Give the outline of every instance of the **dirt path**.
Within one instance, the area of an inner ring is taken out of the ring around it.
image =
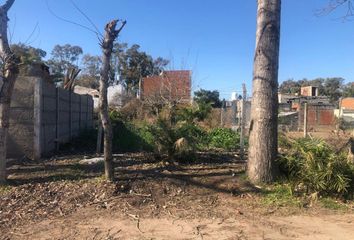
[[[9,235],[10,239],[95,239],[127,239],[131,240],[146,239],[216,239],[220,240],[233,239],[307,239],[316,240],[314,239],[324,240],[352,240],[354,235],[354,214],[336,215],[300,216],[277,217],[257,216],[241,216],[233,218],[224,219],[220,218],[214,219],[198,219],[188,220],[184,219],[160,218],[134,219],[134,216],[115,216],[107,213],[103,214],[94,210],[84,209],[68,217],[51,220],[47,220],[37,223],[35,227],[31,225],[21,227],[21,230]]]

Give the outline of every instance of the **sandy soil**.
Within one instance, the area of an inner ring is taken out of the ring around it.
[[[220,240],[233,239],[289,239],[328,240],[332,239],[345,240],[352,240],[354,235],[354,214],[305,216],[301,215],[291,216],[237,216],[225,219],[224,218],[208,219],[194,219],[188,220],[184,219],[162,218],[144,218],[140,219],[130,216],[115,216],[111,214],[93,210],[84,209],[79,212],[66,217],[52,220],[45,220],[36,224],[35,227],[32,225],[23,226],[20,230],[9,235],[11,239],[127,239],[216,239]]]
[[[155,161],[151,156],[140,154],[120,155],[115,158],[117,183],[107,183],[101,180],[102,163],[87,164],[82,162],[83,156],[76,156],[53,159],[38,163],[29,162],[11,166],[9,170],[10,186],[0,191],[0,239],[90,239],[94,240],[103,239],[225,239],[334,239],[342,240],[354,238],[354,213],[351,209],[337,211],[325,209],[319,206],[309,206],[265,205],[262,199],[265,193],[248,183],[244,175],[245,163],[238,161],[234,153],[200,154],[197,162],[175,166],[167,166]]]

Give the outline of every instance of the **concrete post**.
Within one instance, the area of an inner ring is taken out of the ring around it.
[[[56,139],[55,141],[56,151],[59,151],[59,147],[60,143],[59,134],[60,129],[59,128],[59,123],[60,107],[60,93],[59,88],[56,88]]]
[[[72,112],[72,93],[73,92],[69,91],[69,136],[70,134],[69,138],[71,142],[72,138],[72,118],[73,120],[72,115],[73,115]]]
[[[308,104],[306,101],[304,104],[304,128],[303,126],[304,135],[305,139],[308,135],[308,116],[307,118],[308,112]]]
[[[244,84],[242,84],[243,90],[242,102],[241,109],[241,119],[240,136],[240,157],[242,161],[244,158],[244,141],[245,143],[244,136],[245,127],[246,117],[246,100],[247,94],[246,85]]]
[[[41,157],[42,147],[41,141],[42,123],[42,92],[43,84],[42,79],[38,78],[36,78],[34,88],[34,140],[34,144],[33,159],[38,161]]]

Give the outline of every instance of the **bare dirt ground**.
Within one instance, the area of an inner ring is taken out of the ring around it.
[[[39,163],[29,162],[10,166],[9,187],[0,188],[0,239],[153,239],[354,239],[354,220],[353,203],[347,203],[347,209],[335,210],[325,209],[318,204],[310,205],[265,204],[266,191],[250,185],[244,175],[245,163],[238,160],[233,153],[199,154],[198,161],[189,164],[165,165],[157,161],[149,154],[125,154],[115,156],[117,183],[107,183],[100,177],[103,170],[103,163],[91,163],[83,162],[84,156],[73,156],[59,157]]]

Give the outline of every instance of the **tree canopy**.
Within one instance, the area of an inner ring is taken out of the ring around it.
[[[212,107],[217,108],[221,107],[222,103],[219,98],[219,92],[216,90],[211,91],[209,90],[201,89],[198,91],[194,92],[194,101],[198,103],[198,104],[202,103],[211,104]]]
[[[135,91],[138,89],[139,82],[141,78],[152,75],[158,74],[168,65],[169,61],[161,57],[155,59],[150,55],[145,52],[140,50],[140,46],[137,44],[133,44],[130,48],[127,43],[116,43],[114,46],[114,50],[112,58],[112,77],[113,81],[119,81],[125,84],[128,89]]]
[[[22,43],[17,43],[19,44],[12,44],[10,47],[13,53],[18,57],[19,57],[21,63],[26,64],[28,64],[42,62],[47,53],[43,50],[39,48],[31,47],[33,46],[26,45]]]
[[[90,88],[98,89],[99,83],[101,64],[102,66],[102,61],[101,57],[88,54],[85,54],[82,58],[81,64],[82,72],[78,80],[78,85]]]
[[[334,77],[330,78],[317,78],[312,80],[304,79],[298,80],[290,79],[283,82],[279,87],[279,92],[285,94],[293,94],[300,93],[300,88],[306,86],[314,86],[319,88],[319,95],[328,96],[331,102],[335,103],[342,97],[350,95],[350,89],[352,88],[352,84],[344,85],[344,79],[340,77]]]
[[[74,67],[74,68],[78,68],[78,62],[80,57],[83,53],[83,49],[79,46],[75,46],[68,44],[64,44],[66,45],[55,45],[51,53],[51,57],[47,62],[47,63],[51,69],[51,71],[54,76],[54,81],[56,82],[60,82],[68,69]]]

